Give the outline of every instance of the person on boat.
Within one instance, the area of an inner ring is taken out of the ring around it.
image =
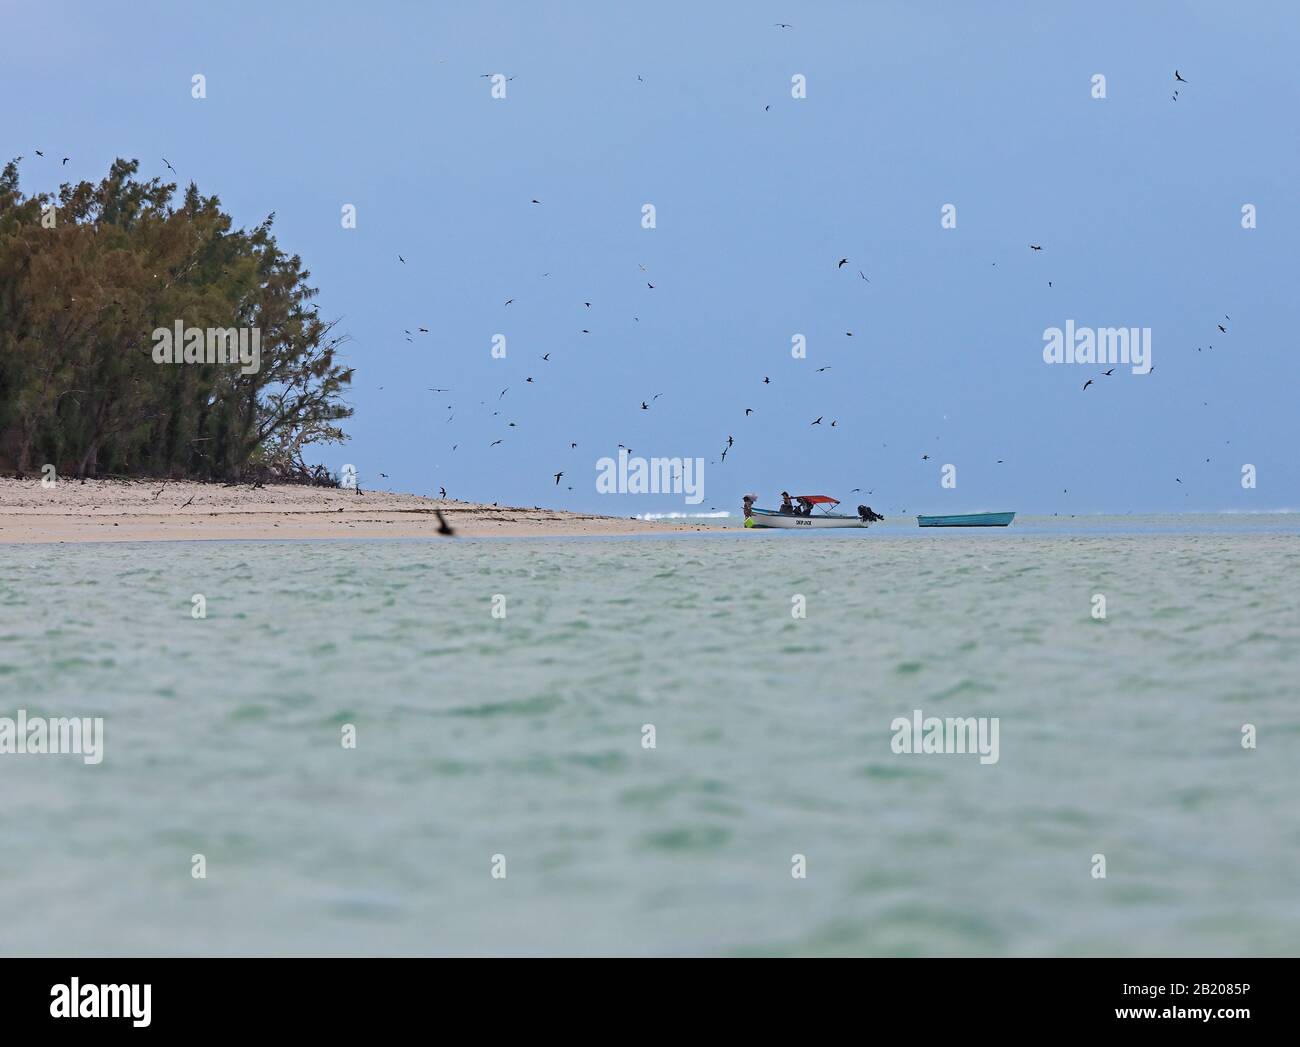
[[[794,515],[796,511],[791,499],[791,495],[787,492],[781,492],[782,503],[780,507],[781,514]]]
[[[812,516],[813,503],[805,497],[798,497],[799,509],[797,513],[804,516]]]
[[[753,514],[752,510],[753,505],[757,498],[757,494],[747,494],[743,496],[743,514],[746,519],[752,518]]]

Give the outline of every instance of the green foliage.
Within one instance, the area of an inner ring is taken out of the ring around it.
[[[23,474],[48,461],[62,474],[113,474],[225,479],[305,473],[304,447],[347,439],[337,424],[353,412],[341,397],[353,374],[335,359],[342,340],[319,315],[300,258],[282,253],[271,233],[270,219],[252,230],[237,230],[216,197],[203,197],[193,184],[175,201],[176,185],[136,179],[137,162],[118,159],[100,184],[63,185],[55,196],[22,196],[16,162],[0,171],[0,469]],[[245,375],[237,363],[158,364],[153,357],[155,328],[173,328],[178,319],[188,328],[248,328],[261,330],[261,368]],[[50,204],[55,207],[53,224],[42,218]]]

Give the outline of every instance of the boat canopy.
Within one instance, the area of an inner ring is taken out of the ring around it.
[[[838,500],[832,497],[823,495],[812,495],[808,496],[796,496],[796,500],[813,504],[840,504]]]

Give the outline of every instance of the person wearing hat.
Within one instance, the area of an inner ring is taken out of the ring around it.
[[[792,502],[790,494],[786,491],[781,492],[782,502],[780,509],[781,514],[793,515],[797,513]]]

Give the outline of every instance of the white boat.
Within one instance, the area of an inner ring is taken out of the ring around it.
[[[866,528],[874,520],[884,519],[865,506],[860,507],[859,515],[850,515],[831,512],[829,507],[839,506],[838,500],[825,495],[801,496],[796,499],[808,509],[809,513],[750,508],[745,518],[744,527],[757,528],[806,529],[843,528]]]

